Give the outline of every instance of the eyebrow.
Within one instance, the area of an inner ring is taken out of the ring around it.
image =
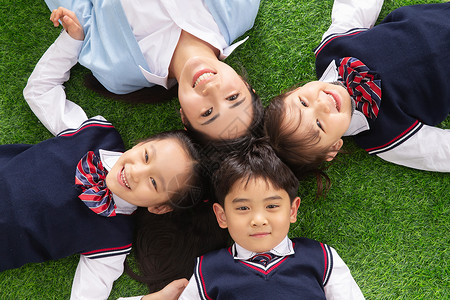
[[[216,115],[210,119],[203,123],[200,124],[202,125],[207,125],[211,123],[217,119],[219,116],[220,118],[220,114],[218,114]],[[242,104],[244,101],[245,103],[246,97],[243,98],[243,99],[235,103],[228,108],[232,109],[235,108]]]
[[[247,97],[243,97],[243,99],[235,103],[228,108],[232,109],[240,105],[244,102],[245,102],[246,98]]]
[[[161,182],[162,186],[160,191],[157,192],[160,192],[164,191],[166,190],[166,186],[165,181],[162,175],[160,174],[157,175],[157,176]],[[153,145],[152,148],[152,154],[156,159],[156,156],[157,152],[155,147]]]
[[[263,199],[263,201],[280,200],[282,199],[282,197],[278,195],[272,195],[274,196],[270,196]],[[249,199],[245,198],[236,198],[232,200],[232,203],[240,203],[250,201]]]
[[[211,123],[217,119],[220,115],[220,114],[221,113],[217,114],[210,119],[203,123],[200,124],[202,125],[207,125]]]

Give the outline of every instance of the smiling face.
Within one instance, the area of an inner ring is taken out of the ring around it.
[[[235,183],[225,197],[224,208],[216,203],[213,206],[220,228],[227,228],[231,236],[236,243],[248,250],[259,253],[269,251],[280,243],[286,236],[289,230],[290,224],[296,221],[297,213],[300,202],[300,198],[295,198],[291,205],[289,196],[285,190],[274,189],[271,184],[260,178],[255,178],[247,182],[242,180]]]
[[[307,132],[318,131],[320,140],[316,146],[324,149],[339,150],[342,145],[342,136],[348,128],[350,124],[352,112],[351,97],[343,86],[335,84],[317,81],[313,81],[306,84],[289,93],[284,99],[286,111],[286,115],[282,125],[288,128],[292,126],[298,126],[294,133],[297,138],[301,138]]]
[[[228,65],[216,59],[205,58],[201,57],[193,57],[188,60],[183,68],[178,82],[179,86],[178,94],[181,107],[181,111],[182,118],[187,119],[192,127],[198,131],[203,133],[212,139],[233,139],[244,135],[247,131],[252,121],[253,117],[252,98],[248,87],[245,81]]]
[[[124,153],[114,165],[106,177],[106,185],[113,193],[129,203],[142,207],[148,207],[150,212],[157,213],[164,213],[170,211],[171,207],[167,203],[171,196],[186,184],[192,169],[192,162],[178,141],[172,138],[158,140],[153,140],[146,142],[140,143]]]

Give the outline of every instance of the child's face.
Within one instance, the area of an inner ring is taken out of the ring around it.
[[[192,170],[192,163],[179,142],[175,139],[169,138],[168,139],[148,141],[144,143],[140,143],[124,153],[114,165],[106,178],[107,187],[116,195],[128,202],[137,206],[148,207],[150,212],[157,213],[164,213],[171,210],[170,206],[166,204],[172,194],[185,184]]]
[[[312,130],[319,132],[320,142],[316,145],[323,149],[339,150],[334,148],[338,143],[342,145],[341,137],[349,127],[352,114],[352,108],[350,95],[344,87],[335,84],[317,81],[313,81],[306,84],[287,95],[285,99],[286,115],[283,125],[298,127],[294,135],[300,139],[303,134]],[[301,113],[301,122],[299,123]]]
[[[245,181],[239,181],[235,183],[225,198],[224,208],[218,204],[214,204],[214,210],[218,223],[221,228],[227,228],[234,241],[246,249],[255,252],[265,252],[270,250],[279,244],[287,235],[289,230],[290,224],[296,222],[297,212],[301,199],[297,197],[291,205],[287,191],[274,189],[271,184],[262,179],[258,178],[256,179],[251,179],[245,187]]]
[[[239,137],[245,134],[253,119],[253,112],[251,95],[246,84],[240,76],[228,65],[218,60],[199,57],[193,57],[187,61],[178,81],[179,85],[178,92],[182,118],[186,118],[193,128],[205,134],[212,139],[231,139]]]

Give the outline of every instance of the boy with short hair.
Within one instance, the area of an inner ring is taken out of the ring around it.
[[[405,6],[393,11],[378,25],[373,27],[383,4],[382,0],[361,1],[351,0],[335,0],[332,12],[332,24],[324,35],[321,44],[315,49],[317,80],[275,98],[266,110],[265,129],[277,154],[298,174],[319,167],[323,162],[332,160],[343,145],[342,136],[353,135],[356,143],[367,151],[387,161],[417,169],[450,173],[450,130],[434,127],[447,118],[450,110],[450,87],[447,73],[450,66],[450,24],[447,19],[450,14],[450,3]]]
[[[216,217],[220,227],[227,228],[235,243],[231,247],[212,252],[198,258],[194,273],[180,299],[347,299],[364,299],[348,268],[333,248],[319,242],[305,238],[296,238],[291,240],[287,236],[290,224],[296,221],[300,199],[297,195],[298,189],[298,181],[290,169],[283,164],[266,142],[255,142],[245,154],[232,156],[226,159],[214,176],[213,182],[218,203],[213,206]]]

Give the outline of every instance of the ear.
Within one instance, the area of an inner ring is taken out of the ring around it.
[[[180,108],[180,115],[183,126],[184,125],[186,124],[186,118],[183,112],[182,108]],[[186,130],[186,126],[184,129]]]
[[[340,139],[332,145],[329,152],[328,151],[328,156],[326,160],[326,161],[330,161],[334,159],[334,158],[343,145],[343,141],[344,140]]]
[[[213,206],[213,210],[215,214],[217,221],[220,227],[224,229],[227,228],[227,224],[226,217],[224,210],[224,209],[220,204],[216,203],[214,203]]]
[[[173,211],[173,208],[170,206],[166,204],[162,204],[162,205],[148,207],[148,211],[151,213],[156,214],[164,214]]]
[[[293,201],[291,205],[290,216],[290,221],[291,223],[295,223],[297,220],[297,214],[299,206],[301,201],[300,197],[296,197]]]

